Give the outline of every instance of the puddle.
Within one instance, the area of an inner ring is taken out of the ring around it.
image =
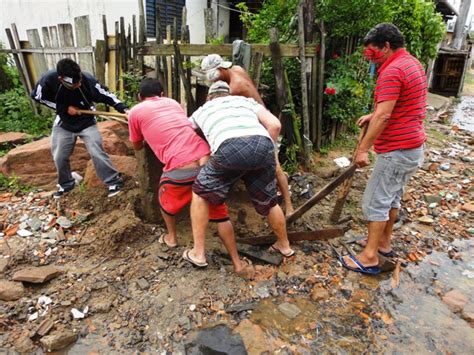
[[[452,123],[456,125],[460,128],[474,133],[474,96],[462,96],[460,103],[456,107],[454,113],[452,117]]]
[[[453,313],[441,299],[444,294],[452,289],[458,290],[469,298],[469,303],[474,307],[474,278],[468,278],[474,271],[474,262],[472,258],[474,247],[474,240],[457,240],[451,244],[459,253],[461,260],[451,260],[446,253],[434,252],[426,257],[419,265],[411,264],[400,273],[400,284],[395,290],[391,287],[391,273],[375,278],[352,273],[343,281],[340,289],[333,291],[328,299],[318,302],[303,297],[289,300],[302,311],[294,318],[288,318],[277,307],[288,300],[280,297],[262,300],[250,316],[252,322],[259,325],[268,333],[289,343],[306,345],[310,353],[364,353],[369,352],[396,353],[439,353],[471,353],[474,348],[474,329],[459,315]]]
[[[399,288],[391,291],[390,281],[381,283],[381,294],[388,295],[381,297],[387,310],[393,318],[395,331],[384,335],[389,338],[382,344],[387,352],[391,352],[416,353],[422,352],[447,353],[472,353],[474,349],[474,329],[457,314],[452,313],[446,304],[442,302],[440,294],[444,294],[452,289],[458,290],[469,298],[468,304],[474,304],[474,279],[467,276],[474,271],[474,240],[456,240],[452,244],[460,253],[462,260],[452,260],[444,253],[434,252],[426,257],[418,266],[414,265],[401,272]]]

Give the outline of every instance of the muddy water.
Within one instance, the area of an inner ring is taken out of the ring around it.
[[[457,106],[453,115],[452,119],[452,123],[458,126],[462,129],[467,130],[474,133],[474,96],[461,96],[461,102]]]
[[[463,354],[474,352],[474,329],[457,314],[452,313],[440,297],[453,288],[470,297],[471,306],[474,301],[474,260],[474,240],[457,240],[451,245],[459,251],[460,260],[451,260],[446,253],[434,252],[426,257],[419,265],[411,264],[400,272],[400,285],[392,290],[391,273],[377,278],[353,274],[348,275],[349,281],[325,300],[314,302],[307,298],[300,298],[291,300],[302,312],[291,320],[278,310],[278,305],[289,300],[280,298],[263,300],[249,318],[268,332],[286,343],[295,344],[297,353],[351,353],[374,352],[402,354],[447,353]]]

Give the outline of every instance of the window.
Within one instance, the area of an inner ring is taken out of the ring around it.
[[[181,35],[182,15],[182,10],[185,5],[185,0],[146,0],[146,21],[147,37],[156,37],[155,4],[158,4],[160,11],[160,17],[161,29],[163,34],[163,38],[166,38],[166,26],[171,25],[172,27],[175,16],[177,19],[177,29],[178,37],[182,36]]]

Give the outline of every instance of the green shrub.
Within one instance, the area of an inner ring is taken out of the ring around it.
[[[49,134],[52,126],[53,118],[53,113],[50,111],[45,111],[39,115],[35,115],[31,108],[29,98],[22,87],[17,87],[0,94],[0,131],[10,132],[8,131],[22,132],[37,136],[47,134]]]
[[[0,173],[0,191],[9,191],[15,193],[20,192],[25,193],[33,190],[34,188],[31,186],[20,183],[18,177],[14,175],[10,177],[8,177]]]

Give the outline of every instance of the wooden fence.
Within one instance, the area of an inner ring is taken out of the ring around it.
[[[115,32],[111,34],[107,33],[107,18],[103,16],[103,38],[98,40],[93,44],[91,40],[90,21],[88,16],[75,17],[74,24],[61,24],[26,30],[28,41],[21,41],[15,23],[6,31],[11,50],[5,50],[12,53],[24,87],[29,92],[42,74],[48,70],[53,69],[60,58],[69,57],[76,60],[84,71],[91,72],[112,91],[123,92],[124,86],[122,74],[133,71],[144,76],[147,67],[155,67],[154,75],[163,82],[166,95],[181,102],[190,115],[195,109],[199,94],[196,90],[196,79],[191,75],[190,56],[204,56],[213,52],[226,57],[232,55],[232,44],[189,44],[189,29],[186,25],[186,9],[184,8],[180,39],[175,21],[173,26],[167,26],[166,33],[162,33],[162,26],[156,21],[157,38],[147,42],[145,28],[145,17],[142,1],[139,16],[133,15],[131,24],[126,25],[123,16],[115,24]],[[339,123],[323,119],[323,109],[325,34],[324,24],[320,23],[316,32],[312,12],[305,1],[301,1],[298,11],[299,21],[299,44],[280,44],[276,33],[271,34],[272,44],[251,44],[253,65],[251,72],[257,87],[260,81],[261,64],[264,58],[271,58],[277,84],[277,111],[281,112],[291,101],[291,97],[300,97],[302,104],[301,111],[297,113],[302,122],[301,137],[297,142],[304,148],[304,157],[309,158],[313,146],[318,150],[324,142],[333,140],[344,127]],[[283,57],[298,58],[301,64],[301,92],[288,93],[289,84],[281,62]],[[294,122],[296,115],[284,118],[287,132],[297,126]],[[353,46],[354,42],[351,38],[346,44],[346,49]],[[160,19],[159,7],[157,5],[155,18]],[[205,16],[211,16],[212,9],[208,9]],[[316,36],[321,45],[316,47]]]

